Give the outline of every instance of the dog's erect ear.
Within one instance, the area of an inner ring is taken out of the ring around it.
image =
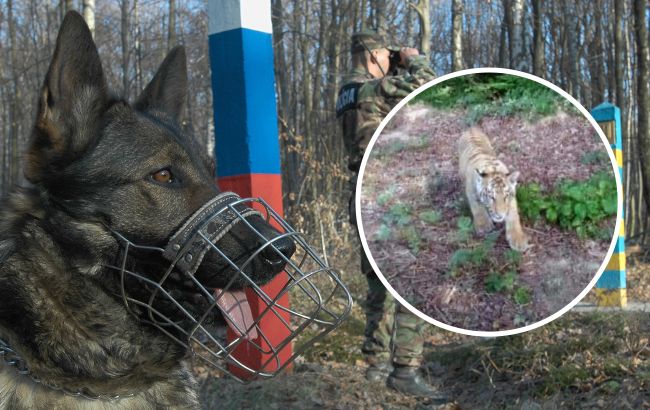
[[[82,16],[72,11],[67,13],[60,28],[54,53],[38,100],[38,110],[25,170],[26,178],[32,182],[39,182],[48,166],[54,161],[64,161],[72,159],[85,148],[93,136],[96,123],[104,108],[107,100],[107,89],[99,56],[91,34]]]
[[[183,46],[177,46],[171,50],[164,60],[153,78],[138,98],[135,104],[135,108],[141,111],[145,111],[152,108],[166,112],[174,117],[178,121],[181,117],[187,96],[187,84],[188,80],[187,75],[186,54]]]

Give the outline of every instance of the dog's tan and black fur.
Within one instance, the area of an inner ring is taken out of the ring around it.
[[[109,93],[96,47],[81,16],[71,11],[63,21],[52,61],[41,91],[31,143],[26,159],[25,174],[31,186],[15,189],[0,206],[0,335],[25,361],[31,374],[44,382],[38,383],[0,360],[0,409],[113,409],[196,408],[199,403],[185,349],[157,329],[150,327],[127,312],[119,291],[119,275],[105,267],[119,257],[119,245],[111,231],[119,232],[136,243],[163,247],[171,234],[200,206],[219,192],[214,185],[210,162],[191,137],[178,126],[188,88],[184,49],[173,48],[136,102],[131,104]],[[225,287],[233,274],[217,256],[206,256],[195,275],[207,287]],[[218,244],[234,260],[247,258],[257,246],[257,239],[234,227]],[[263,285],[282,269],[267,259],[254,259],[253,280]],[[91,400],[58,391],[50,386],[97,395],[128,397],[112,400]],[[154,279],[164,261],[143,256],[139,262]],[[260,217],[250,219],[262,233],[272,230]],[[163,169],[173,175],[169,179],[153,177]],[[135,288],[126,291],[135,295],[142,290]],[[178,292],[184,291],[180,282]]]

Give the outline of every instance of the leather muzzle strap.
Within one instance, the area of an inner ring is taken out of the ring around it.
[[[238,204],[231,207],[230,205],[240,200],[239,196],[231,192],[225,192],[213,198],[193,214],[177,232],[173,234],[162,255],[172,262],[177,260],[176,267],[181,271],[190,275],[194,275],[209,248],[225,235],[234,225],[246,217],[254,215],[261,215],[261,213],[243,204]],[[201,236],[207,237],[208,242]]]

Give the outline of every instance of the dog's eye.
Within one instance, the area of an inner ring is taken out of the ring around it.
[[[171,172],[168,168],[166,168],[158,171],[152,174],[151,176],[154,181],[164,184],[173,182],[174,178]]]

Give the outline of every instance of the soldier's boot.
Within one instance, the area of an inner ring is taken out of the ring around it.
[[[379,363],[374,363],[370,364],[366,371],[365,376],[367,381],[375,382],[384,381],[393,370],[392,366],[389,363],[381,362]]]
[[[397,365],[387,379],[387,386],[395,390],[408,395],[430,399],[433,404],[444,404],[449,402],[448,398],[439,392],[426,382],[420,375],[417,367],[403,366]]]

